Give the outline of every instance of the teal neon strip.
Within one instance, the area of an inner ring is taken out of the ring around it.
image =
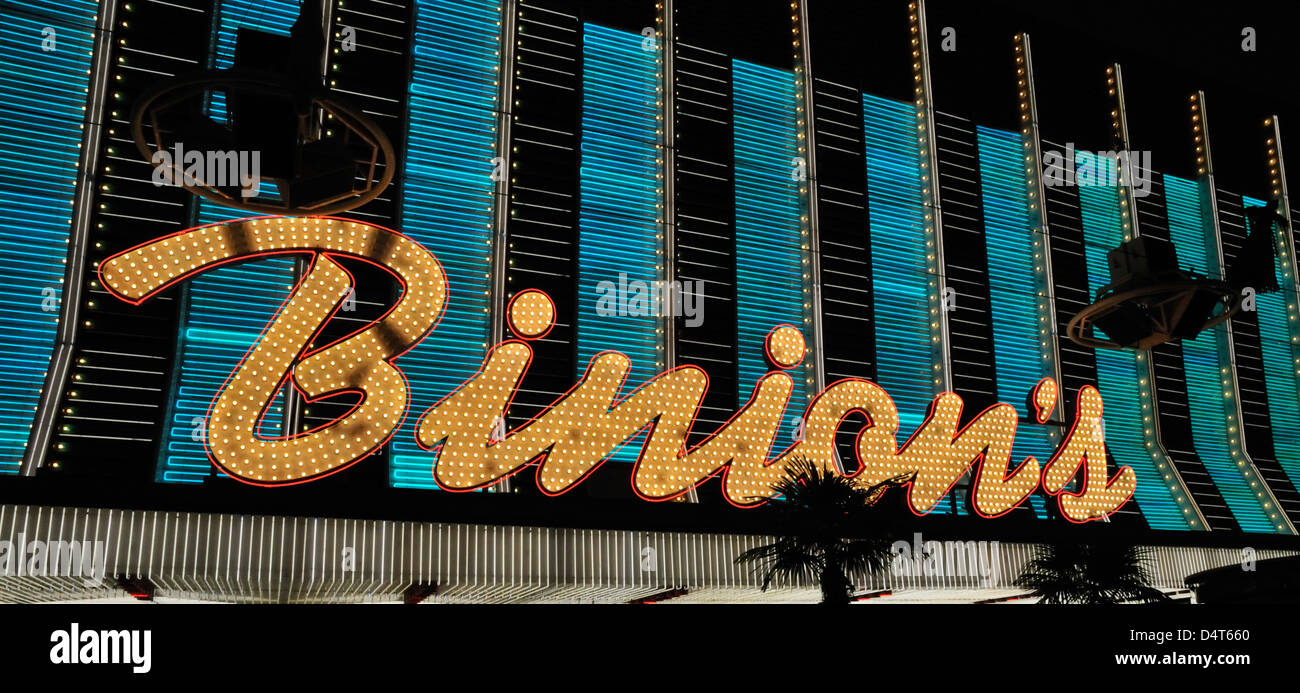
[[[1137,487],[1134,497],[1152,529],[1191,530],[1191,508],[1176,501],[1178,492],[1169,463],[1161,458],[1143,427],[1143,421],[1150,422],[1151,412],[1144,400],[1139,381],[1147,378],[1147,369],[1141,366],[1133,352],[1097,348],[1095,352],[1098,378],[1097,386],[1103,398],[1106,444],[1117,463],[1131,466],[1137,474]],[[1098,290],[1110,281],[1106,252],[1124,242],[1119,187],[1080,185],[1079,194],[1090,295],[1095,297]],[[1077,151],[1075,164],[1081,169],[1086,166],[1100,172],[1108,163],[1088,152]]]
[[[801,330],[808,344],[812,343],[805,303],[806,269],[799,183],[794,176],[798,145],[797,108],[800,102],[793,73],[733,59],[732,65],[734,128],[737,319],[739,403],[749,401],[754,383],[773,367],[766,362],[765,337],[777,324],[789,324]],[[778,451],[793,443],[796,430],[790,419],[801,417],[808,402],[806,366],[793,369],[794,387],[775,446]]]
[[[619,351],[632,362],[622,392],[630,392],[660,371],[663,359],[660,316],[646,296],[661,278],[662,244],[659,227],[663,198],[660,175],[658,126],[658,52],[644,50],[641,35],[585,23],[583,29],[583,82],[578,263],[577,376],[584,374],[591,359],[601,351]],[[612,459],[633,463],[641,445],[632,442],[620,449]]]
[[[500,0],[417,0],[413,43],[414,62],[409,95],[401,205],[402,231],[436,254],[449,280],[449,300],[440,323],[422,342],[395,362],[406,375],[411,396],[407,417],[391,442],[390,484],[398,488],[437,488],[432,476],[433,455],[417,447],[414,430],[421,415],[479,369],[490,338],[490,267],[493,209],[492,159],[495,155],[502,7]]]
[[[993,356],[995,360],[998,400],[1023,409],[1026,398],[1042,378],[1055,376],[1051,359],[1050,334],[1044,334],[1039,305],[1044,261],[1034,256],[1041,253],[1041,241],[1028,205],[1029,183],[1025,169],[1024,138],[1018,133],[977,126],[980,173],[994,343]],[[1052,429],[1023,421],[1017,428],[1012,466],[1031,454],[1042,464],[1049,460],[1057,445]],[[1041,518],[1045,516],[1041,498],[1035,495],[1033,506]],[[1033,412],[1023,412],[1025,419],[1033,420]]]
[[[161,453],[162,458],[157,475],[159,481],[199,483],[208,477],[211,468],[202,434],[202,422],[220,389],[261,335],[266,325],[283,304],[294,284],[294,261],[289,258],[273,258],[225,266],[202,274],[188,287],[188,309],[178,341],[178,372]],[[259,430],[265,436],[282,435],[283,393],[267,410]],[[241,218],[246,214],[205,204],[201,206],[199,222],[204,224]]]
[[[75,192],[98,3],[75,0],[48,6],[0,2],[0,131],[0,281],[5,289],[0,295],[0,369],[5,374],[0,385],[0,474],[18,473],[41,394],[56,335]],[[46,27],[54,30],[55,50],[43,51]]]
[[[899,411],[901,440],[920,427],[935,394],[933,386],[934,366],[931,361],[930,277],[926,274],[927,258],[924,199],[922,193],[920,144],[917,134],[917,114],[914,105],[863,94],[870,233],[878,384],[890,393]]]
[[[293,258],[274,258],[228,265],[206,272],[187,284],[186,312],[181,316],[177,350],[176,371],[156,475],[158,482],[202,483],[209,475],[212,466],[206,453],[204,420],[212,403],[230,374],[236,369],[286,299],[295,282]],[[297,0],[224,0],[218,5],[212,66],[220,70],[232,66],[237,32],[241,27],[287,36],[299,12]],[[222,207],[204,200],[199,204],[198,223],[202,225],[247,217],[247,213]],[[282,435],[283,393],[263,416],[260,433],[269,436]],[[215,119],[225,119],[224,96],[217,93],[210,103],[209,114]]]
[[[1275,266],[1276,278],[1282,291],[1274,293],[1256,295],[1256,313],[1258,322],[1275,455],[1291,483],[1300,490],[1300,327],[1295,318],[1295,305],[1300,296],[1297,292],[1294,267],[1284,267],[1288,262],[1280,259]],[[1247,208],[1266,205],[1266,201],[1243,196],[1243,206]],[[1274,229],[1280,246],[1282,232]]]
[[[937,392],[932,384],[938,369],[933,361],[936,316],[931,315],[935,279],[927,272],[934,249],[927,247],[926,205],[921,174],[923,161],[918,133],[918,114],[914,105],[865,94],[863,100],[871,254],[877,372],[877,383],[889,392],[898,409],[900,424],[898,437],[900,446],[922,424]],[[930,512],[941,514],[952,512],[947,497]]]
[[[1225,429],[1229,417],[1235,417],[1236,406],[1232,401],[1233,390],[1224,383],[1230,363],[1227,358],[1226,324],[1222,324],[1193,338],[1181,341],[1194,445],[1199,458],[1242,529],[1251,532],[1273,532],[1277,530],[1243,472],[1246,461],[1229,442]],[[1211,263],[1210,250],[1213,239],[1202,207],[1200,185],[1194,181],[1163,175],[1170,240],[1175,244],[1182,268],[1207,276],[1219,277],[1217,256]]]

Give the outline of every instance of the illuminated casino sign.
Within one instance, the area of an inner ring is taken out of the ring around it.
[[[686,445],[709,383],[701,368],[687,364],[660,373],[620,398],[631,360],[614,350],[597,354],[571,390],[530,421],[502,435],[493,435],[532,361],[531,342],[546,335],[555,320],[555,305],[543,291],[522,291],[507,306],[507,322],[515,337],[491,346],[479,371],[418,418],[416,438],[429,455],[434,479],[446,491],[483,489],[535,464],[540,490],[554,496],[571,490],[628,441],[647,433],[631,474],[635,493],[650,501],[672,500],[719,473],[725,497],[736,506],[755,507],[769,496],[788,459],[800,455],[841,474],[834,434],[850,414],[863,414],[868,421],[856,437],[857,479],[866,484],[905,477],[910,508],[917,514],[927,514],[973,466],[972,506],[981,517],[997,517],[1015,508],[1040,486],[1057,498],[1062,515],[1075,523],[1104,518],[1127,502],[1136,488],[1136,473],[1127,465],[1108,478],[1100,393],[1093,387],[1080,388],[1075,420],[1051,460],[1010,459],[1019,417],[1011,404],[992,405],[959,430],[963,400],[951,391],[936,397],[922,426],[899,447],[899,414],[888,392],[866,379],[845,379],[831,384],[813,398],[805,411],[802,437],[773,458],[769,456],[795,384],[788,371],[802,362],[806,348],[802,334],[791,325],[775,325],[764,344],[773,369],[760,378],[749,401],[722,427],[693,448]],[[409,387],[395,361],[435,328],[449,299],[446,278],[436,256],[408,237],[387,229],[346,219],[265,217],[199,227],[161,238],[109,258],[98,268],[104,286],[121,299],[137,305],[175,283],[225,263],[284,254],[310,255],[310,269],[213,401],[209,412],[207,450],[214,464],[238,480],[266,487],[308,482],[342,470],[384,446],[408,415]],[[354,280],[335,259],[344,257],[369,262],[392,274],[403,288],[399,300],[383,317],[328,345],[312,348],[313,339],[350,293]],[[347,414],[312,430],[285,437],[259,436],[259,423],[287,380],[309,401],[355,392],[361,399]],[[1036,424],[1046,424],[1059,399],[1058,383],[1048,377],[1030,393]]]

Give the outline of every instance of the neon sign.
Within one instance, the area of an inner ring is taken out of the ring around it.
[[[1108,516],[1131,498],[1137,477],[1126,465],[1107,478],[1100,393],[1088,385],[1079,390],[1076,419],[1055,454],[1044,464],[1031,456],[1013,465],[1010,457],[1019,418],[1011,404],[994,404],[958,430],[963,401],[955,392],[937,395],[921,428],[898,447],[899,414],[889,394],[873,382],[850,377],[827,386],[806,408],[802,438],[774,457],[769,456],[795,384],[788,371],[802,362],[807,346],[798,328],[775,325],[763,344],[773,369],[758,379],[751,397],[728,422],[692,448],[686,445],[708,386],[708,375],[697,366],[683,365],[658,374],[619,399],[631,362],[625,354],[609,351],[596,354],[575,386],[531,420],[502,435],[495,431],[532,361],[530,342],[545,336],[555,322],[555,304],[543,291],[520,291],[507,307],[507,322],[514,336],[489,348],[479,372],[419,416],[416,441],[431,454],[432,473],[439,486],[455,492],[484,488],[534,465],[542,492],[555,496],[571,490],[631,439],[644,432],[644,443],[631,472],[634,492],[651,502],[673,499],[718,474],[727,500],[741,508],[762,504],[790,458],[800,455],[842,475],[834,437],[844,420],[857,412],[868,420],[855,439],[856,478],[866,484],[904,476],[911,510],[927,514],[972,467],[972,507],[982,517],[998,517],[1015,508],[1039,487],[1057,498],[1063,516],[1080,523]],[[384,446],[404,420],[409,400],[406,380],[394,362],[434,329],[449,299],[445,275],[435,256],[401,233],[347,219],[264,217],[199,227],[161,238],[109,258],[98,268],[103,285],[118,298],[138,305],[173,284],[224,263],[282,254],[310,255],[310,269],[217,395],[209,411],[207,451],[214,464],[241,481],[266,487],[310,482],[346,468]],[[336,258],[364,260],[392,274],[403,288],[400,298],[384,316],[330,344],[314,348],[313,341],[355,283]],[[287,381],[310,402],[350,392],[362,396],[347,414],[314,429],[282,437],[260,437],[258,423]],[[1045,423],[1057,405],[1059,386],[1049,377],[1031,392],[1037,424]]]

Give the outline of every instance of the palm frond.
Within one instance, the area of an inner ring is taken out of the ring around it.
[[[775,494],[766,503],[767,510],[779,516],[778,524],[786,535],[772,543],[752,548],[738,555],[735,562],[754,565],[754,574],[762,576],[762,588],[765,592],[777,578],[799,580],[814,576],[821,586],[824,603],[845,603],[852,585],[850,576],[884,570],[892,557],[889,539],[882,537],[850,540],[845,538],[871,529],[876,515],[870,511],[888,489],[905,482],[908,477],[902,476],[871,484],[848,478],[802,457],[796,457],[787,464],[785,474],[771,486]]]
[[[1146,567],[1150,557],[1149,550],[1125,544],[1105,544],[1101,545],[1063,543],[1040,547],[1014,584],[1031,590],[1040,596],[1040,602],[1047,604],[1105,604],[1127,602],[1154,602],[1167,600],[1167,596],[1160,590],[1150,585],[1151,576]]]
[[[890,565],[894,554],[891,550],[891,542],[886,539],[866,539],[847,541],[841,544],[840,562],[846,571],[853,573],[877,573],[883,571]]]
[[[779,577],[796,580],[815,575],[821,570],[824,564],[824,559],[815,548],[804,543],[793,537],[783,537],[773,543],[757,546],[742,552],[734,561],[738,564],[752,563],[756,574],[762,575],[761,591],[767,591],[774,580]]]

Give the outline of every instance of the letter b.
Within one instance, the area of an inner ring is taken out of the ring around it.
[[[333,473],[365,457],[384,443],[402,421],[408,400],[405,379],[391,361],[419,341],[439,318],[447,295],[446,280],[435,258],[413,241],[387,229],[339,219],[282,217],[245,220],[191,229],[109,258],[99,267],[102,284],[118,297],[137,305],[177,281],[232,259],[300,252],[312,255],[312,267],[253,349],[228,380],[212,406],[207,428],[208,449],[215,463],[232,476],[259,485],[291,484]],[[386,316],[342,340],[314,351],[307,351],[316,334],[344,300],[355,282],[332,256],[350,256],[368,260],[396,275],[406,290]],[[342,417],[309,432],[278,438],[260,438],[257,425],[276,397],[287,375],[311,399],[361,394],[361,402]]]

